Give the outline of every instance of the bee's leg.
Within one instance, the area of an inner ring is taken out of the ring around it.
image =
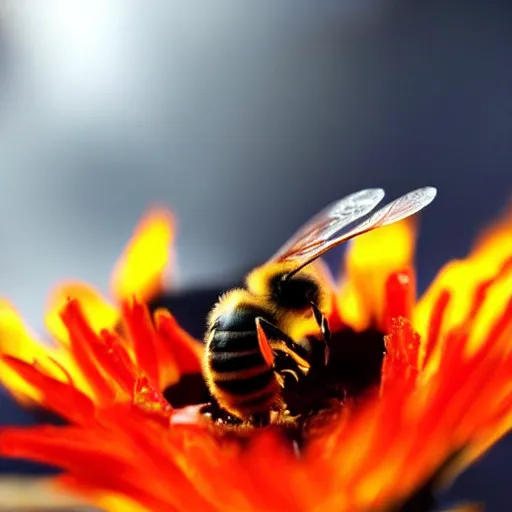
[[[292,381],[296,384],[308,373],[310,368],[310,360],[312,349],[310,343],[301,342],[297,343],[290,337],[276,326],[263,318],[259,317],[256,320],[257,333],[261,352],[267,362],[271,365],[278,376],[278,381],[281,387],[285,388],[285,376],[289,378],[289,374],[296,380]]]
[[[268,426],[270,423],[270,412],[264,412],[260,413],[256,413],[251,416],[250,420],[252,424],[256,427],[262,428]]]
[[[256,320],[258,335],[261,351],[268,362],[272,361],[275,371],[280,372],[282,368],[279,367],[279,363],[283,358],[292,359],[295,365],[308,369],[310,365],[309,360],[311,355],[309,345],[296,342],[290,337],[273,324],[259,316]]]
[[[312,301],[311,305],[315,319],[315,320],[321,331],[322,337],[325,344],[324,355],[324,360],[326,367],[328,363],[330,355],[329,343],[331,338],[331,333],[329,327],[328,322],[325,316],[321,312],[316,305]]]

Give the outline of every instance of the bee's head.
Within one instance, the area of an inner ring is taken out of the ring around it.
[[[277,308],[299,313],[311,311],[311,302],[321,309],[325,304],[325,291],[322,286],[320,277],[313,267],[309,266],[294,274],[290,273],[295,269],[293,265],[284,263],[268,263],[250,273],[247,279],[247,288],[256,295],[264,296],[274,304]]]
[[[291,276],[285,273],[280,273],[271,278],[269,284],[270,292],[273,300],[279,307],[287,309],[300,311],[310,309],[312,303],[318,306],[320,291],[320,285],[316,279],[310,275],[298,273]]]

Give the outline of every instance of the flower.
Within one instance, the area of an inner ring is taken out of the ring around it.
[[[120,301],[125,330],[108,328],[98,331],[81,299],[69,298],[60,314],[68,342],[60,348],[67,358],[55,359],[53,351],[32,343],[32,358],[4,354],[3,363],[30,389],[37,391],[39,401],[68,420],[68,425],[4,429],[0,435],[2,455],[29,458],[59,466],[65,471],[56,481],[106,510],[179,511],[337,510],[348,511],[430,510],[430,491],[446,484],[508,431],[512,424],[512,270],[512,230],[509,216],[484,232],[467,258],[447,264],[420,300],[416,302],[413,260],[415,227],[411,222],[398,223],[357,238],[349,247],[343,280],[338,286],[325,272],[332,294],[332,307],[327,316],[333,332],[333,367],[319,389],[335,390],[336,405],[316,411],[310,421],[298,426],[292,418],[283,417],[265,430],[244,425],[231,427],[210,420],[201,404],[175,409],[162,394],[164,383],[186,372],[200,372],[201,345],[185,334],[168,311],[157,311],[152,318],[143,300],[130,298]],[[29,336],[11,309],[9,322],[0,319],[5,342]],[[161,377],[170,368],[174,373],[171,379]]]

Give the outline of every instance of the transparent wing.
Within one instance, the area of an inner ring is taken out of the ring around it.
[[[331,204],[312,218],[297,231],[279,250],[270,260],[276,261],[293,260],[299,258],[301,254],[307,254],[309,250],[327,241],[344,228],[372,211],[383,198],[385,194],[381,188],[367,189],[352,194]]]
[[[359,235],[372,230],[404,219],[416,213],[431,203],[437,194],[437,190],[433,187],[423,187],[402,196],[381,208],[347,232],[340,234],[340,230],[350,224],[353,220],[345,223],[340,222],[336,230],[333,223],[331,227],[317,230],[314,226],[305,231],[306,235],[303,239],[296,240],[288,250],[279,252],[278,261],[296,262],[296,267],[293,272],[294,273],[313,261],[332,248]],[[361,218],[364,214],[357,216],[354,220]],[[369,208],[366,213],[370,212],[373,208]],[[320,232],[320,236],[315,235]]]

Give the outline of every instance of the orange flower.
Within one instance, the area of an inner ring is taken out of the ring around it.
[[[336,378],[342,379],[347,398],[328,411],[317,412],[305,431],[290,418],[282,418],[267,429],[215,424],[204,414],[202,404],[175,410],[162,396],[162,368],[174,368],[176,381],[181,373],[198,371],[202,348],[180,329],[169,312],[156,312],[153,323],[145,305],[137,300],[123,300],[121,309],[126,329],[120,333],[108,328],[98,332],[78,299],[69,300],[60,314],[69,344],[62,346],[68,359],[58,360],[38,345],[32,360],[5,355],[2,360],[21,381],[39,394],[39,401],[70,421],[67,427],[42,426],[28,429],[4,429],[0,437],[1,452],[6,456],[30,458],[61,467],[66,472],[56,481],[106,510],[169,511],[223,511],[298,510],[375,511],[402,510],[449,481],[512,427],[512,345],[512,227],[508,218],[486,231],[466,259],[448,264],[417,304],[413,264],[414,226],[408,222],[387,227],[356,239],[349,248],[343,284],[332,287],[332,310],[328,315],[333,333],[334,362],[341,365]],[[7,334],[28,337],[16,316]],[[368,372],[366,349],[374,352]],[[430,510],[428,499],[421,510]],[[77,384],[77,377],[88,385]]]

